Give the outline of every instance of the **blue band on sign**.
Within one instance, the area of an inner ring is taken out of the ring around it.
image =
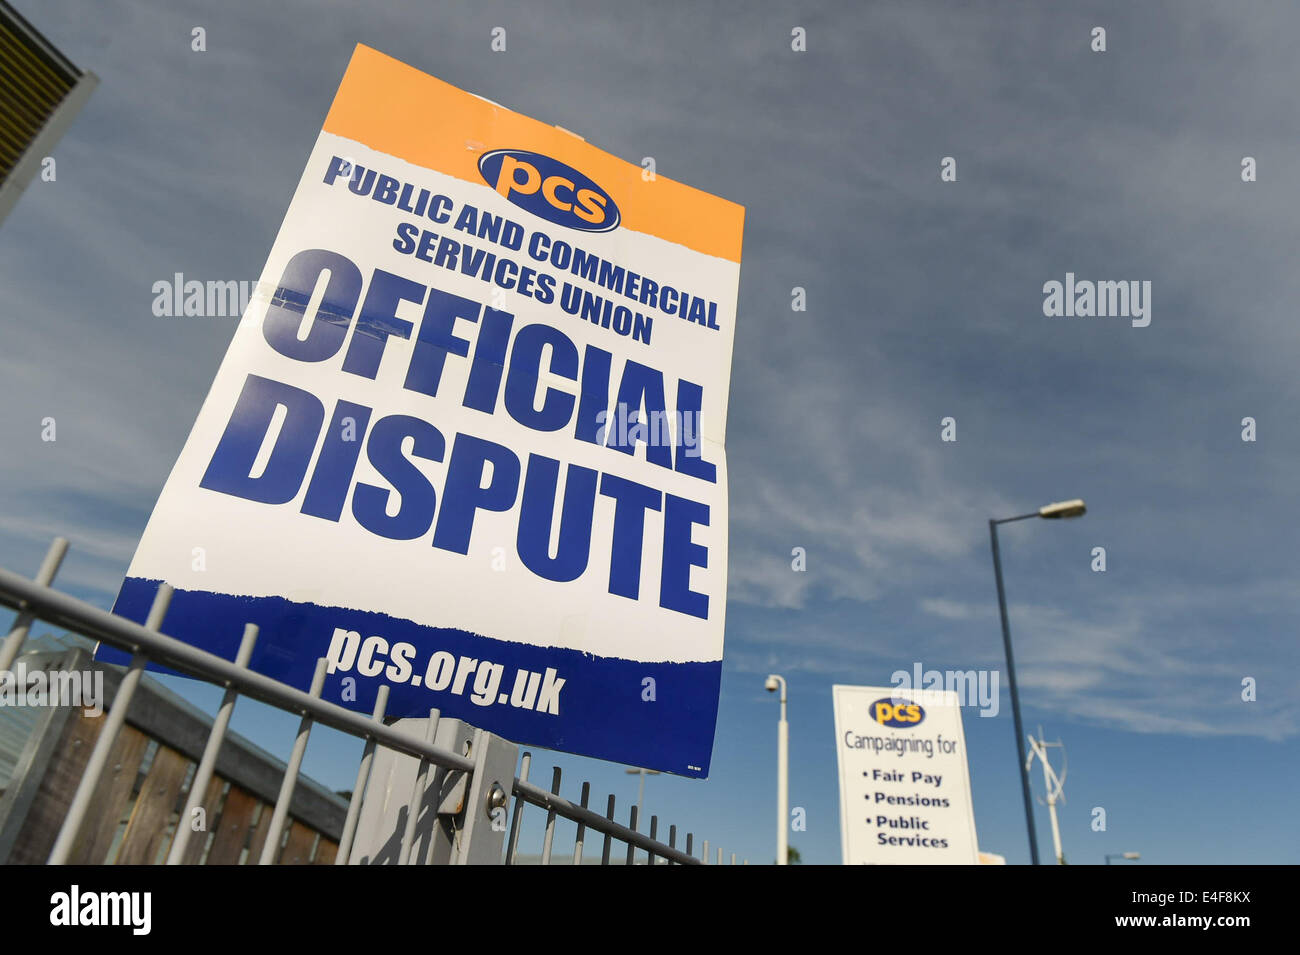
[[[372,711],[380,684],[389,684],[388,716],[425,718],[432,708],[519,743],[541,746],[701,779],[709,774],[722,662],[653,663],[603,657],[564,648],[536,646],[499,640],[453,628],[431,627],[386,614],[295,602],[279,597],[255,597],[176,589],[164,625],[164,633],[183,633],[187,643],[227,659],[234,659],[246,622],[261,629],[249,668],[301,690],[309,690],[317,659],[328,656],[332,664],[321,698],[355,710]],[[112,612],[143,623],[160,582],[127,577]],[[130,654],[102,645],[95,657],[107,663],[128,663]]]

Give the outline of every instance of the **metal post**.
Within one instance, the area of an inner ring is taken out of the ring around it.
[[[658,819],[657,815],[652,815],[650,822],[650,838],[657,841],[658,837]],[[656,857],[654,851],[648,852],[648,866],[654,866]]]
[[[787,693],[786,680],[780,678],[780,718],[778,726],[778,801],[777,812],[778,816],[777,865],[786,865],[788,861],[788,829],[789,825],[788,804],[788,744]]]
[[[136,651],[127,672],[123,677],[89,759],[48,861],[49,865],[62,865],[67,863],[95,790],[125,719],[133,695],[139,684],[148,661],[144,653]],[[157,631],[164,620],[173,591],[167,583],[160,583],[144,626],[146,630]]]
[[[1032,865],[1039,865],[1039,858],[1024,741],[1025,737],[1023,730],[1010,633],[997,532],[997,521],[990,519],[989,524],[1003,638],[1008,674],[1008,684],[1012,708],[1018,756],[1018,765],[1022,786],[1022,793]]]
[[[18,615],[10,632],[0,647],[0,673],[10,670],[28,636],[31,623],[35,621],[35,615],[28,611],[23,611]],[[34,579],[36,584],[48,587],[52,582],[68,549],[68,541],[61,537],[56,537],[50,546]]]
[[[576,866],[581,864],[584,836],[586,827],[583,822],[578,822],[577,827],[573,864]],[[590,782],[583,781],[581,791],[580,804],[582,808],[587,809],[589,804]]]
[[[474,764],[469,755],[474,730],[458,720],[442,717],[435,708],[427,718],[405,718],[390,722],[365,713],[363,729],[351,731],[356,738],[377,738],[368,772],[358,767],[359,782],[352,796],[360,799],[360,807],[345,856],[346,864],[401,865],[408,831],[415,819],[406,853],[407,865],[448,864],[452,861],[455,830],[450,817],[462,812],[467,789],[464,780]],[[391,734],[418,745],[417,750],[395,742]],[[427,761],[424,786],[420,781],[420,767]]]
[[[282,833],[313,723],[311,715],[304,715],[294,744],[262,850],[259,865],[269,865],[275,862],[279,854]],[[312,697],[319,698],[322,692],[326,674],[327,660],[323,657],[318,659],[309,692]]]
[[[440,767],[435,771],[430,789],[433,799],[433,812],[425,858],[425,865],[450,865],[456,862],[461,825],[458,819],[463,817],[467,803],[469,788],[469,775],[476,763],[472,761],[466,770],[457,770]],[[473,758],[476,729],[458,718],[440,719],[436,739],[443,748]]]
[[[639,778],[638,795],[636,807],[638,818],[643,804],[645,785],[646,771],[642,767],[638,772]],[[635,829],[637,825],[633,824],[632,828]]]
[[[517,847],[523,810],[525,802],[522,797],[516,795],[515,800],[510,834],[507,846],[505,865],[513,865]],[[525,752],[522,757],[520,774],[518,778],[522,782],[527,782],[531,763],[531,752]]]
[[[181,863],[193,831],[190,822],[204,797],[220,751],[239,692],[232,686],[228,685],[213,723],[211,731],[192,783],[186,805],[177,823],[176,833],[166,861],[166,865],[176,865]],[[237,667],[248,667],[258,634],[258,626],[247,623],[235,660]]]
[[[494,826],[494,817],[503,819],[512,789],[518,753],[516,745],[481,729],[475,731],[471,754],[475,761],[472,777],[469,782],[465,808],[461,819],[456,864],[501,865],[506,826]]]
[[[429,761],[427,757],[421,759],[419,768],[409,804],[407,821],[400,850],[399,864],[405,865],[410,863],[418,816],[427,787],[426,783]],[[434,742],[440,717],[440,709],[432,708],[430,714],[425,740],[430,746]],[[436,813],[436,803],[430,810]]]
[[[349,858],[356,831],[361,805],[369,779],[377,741],[372,737],[367,737],[347,813],[344,827],[335,859],[335,865],[346,865]],[[387,684],[381,684],[376,695],[376,701],[372,714],[372,721],[377,724],[382,724],[390,689]],[[321,690],[315,690],[312,695],[319,695]]]
[[[601,864],[604,866],[609,866],[612,836],[607,830],[604,835],[602,858]],[[614,794],[610,794],[608,800],[606,818],[612,822],[614,820],[615,804],[615,798]]]
[[[630,819],[629,828],[637,832],[638,820],[638,806],[633,806],[630,812]],[[627,846],[627,850],[625,863],[628,867],[634,865],[635,849],[634,844],[629,842]],[[642,776],[643,781],[645,776]]]
[[[543,865],[549,865],[551,856],[556,816],[555,808],[548,809],[541,863]],[[553,768],[553,776],[551,793],[558,796],[561,784],[561,768],[557,766]]]

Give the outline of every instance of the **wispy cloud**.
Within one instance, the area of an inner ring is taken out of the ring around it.
[[[1092,511],[1079,523],[1005,529],[1003,555],[1026,704],[1040,711],[1130,730],[1291,738],[1300,733],[1295,581],[1300,567],[1289,531],[1300,519],[1292,479],[1300,465],[1294,308],[1300,285],[1290,252],[1300,239],[1290,191],[1300,169],[1286,135],[1300,115],[1294,95],[1294,12],[1277,5],[1249,18],[1211,4],[1114,8],[1115,44],[1101,69],[1075,16],[999,2],[980,9],[900,2],[807,17],[817,58],[790,57],[788,4],[751,4],[741,19],[709,7],[670,23],[645,10],[482,4],[473,13],[404,3],[362,9],[346,1],[210,6],[107,0],[91,18],[79,2],[16,3],[104,82],[58,149],[59,181],[30,191],[0,230],[4,477],[0,484],[0,564],[29,564],[53,532],[73,538],[69,581],[111,596],[223,353],[234,322],[165,320],[150,314],[152,282],[173,276],[255,279],[354,41],[369,42],[445,79],[586,135],[592,142],[748,206],[728,445],[731,497],[728,667],[747,672],[783,667],[827,679],[874,674],[917,659],[939,666],[999,666],[1000,642],[985,522],[1067,496],[1085,496]],[[1041,284],[1065,273],[1153,280],[1156,309],[1150,329],[1042,317]],[[500,21],[510,28],[510,56],[487,56],[487,28]],[[1244,154],[1260,158],[1260,182],[1239,181]],[[189,30],[207,27],[209,53],[190,53]],[[958,183],[938,182],[940,158],[957,159]],[[1239,701],[1244,676],[1259,680],[1259,703]],[[1254,445],[1238,438],[1243,415],[1260,423]],[[956,418],[957,442],[940,440],[940,418]],[[58,420],[58,442],[39,440],[44,417]],[[806,289],[808,311],[791,311],[792,287]],[[1094,547],[1107,548],[1107,572],[1090,570]],[[660,31],[654,44],[629,43],[637,29]],[[806,571],[792,570],[793,548],[805,549]]]

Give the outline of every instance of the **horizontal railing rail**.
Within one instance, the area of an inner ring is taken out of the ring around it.
[[[18,613],[14,625],[0,647],[0,671],[6,670],[21,650],[33,621],[39,619],[133,655],[52,854],[49,862],[65,862],[99,775],[145,666],[156,664],[227,688],[195,782],[206,786],[236,698],[241,695],[302,716],[302,726],[294,745],[272,823],[272,838],[278,840],[293,793],[310,729],[317,723],[367,741],[365,750],[336,861],[348,862],[376,745],[436,767],[441,772],[460,771],[469,779],[482,765],[480,753],[457,753],[396,726],[382,721],[387,694],[381,690],[374,714],[360,713],[320,698],[327,660],[318,660],[311,692],[305,692],[247,668],[258,629],[249,624],[234,662],[161,633],[172,590],[162,583],[144,626],[50,587],[68,545],[64,539],[56,539],[34,580],[0,567],[0,605]],[[522,807],[527,804],[547,811],[542,863],[550,863],[557,816],[578,825],[573,862],[581,862],[586,830],[603,835],[602,864],[610,863],[612,839],[626,845],[626,863],[632,865],[636,849],[647,853],[649,863],[708,864],[708,842],[703,843],[704,860],[693,856],[693,834],[687,834],[685,849],[676,847],[677,826],[670,827],[668,843],[657,840],[658,818],[652,816],[649,835],[638,830],[637,809],[632,807],[628,826],[614,821],[614,796],[604,815],[589,806],[590,785],[584,782],[580,804],[559,795],[560,771],[557,767],[549,790],[526,780],[532,754],[524,754],[521,773],[513,778],[514,812],[504,862],[516,862]],[[402,857],[407,858],[418,793],[413,793]],[[169,863],[180,859],[187,837],[180,829]],[[274,856],[269,840],[261,861],[270,862]]]

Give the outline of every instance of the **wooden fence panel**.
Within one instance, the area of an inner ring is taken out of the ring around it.
[[[210,831],[215,824],[218,817],[218,810],[225,781],[214,773],[209,782],[201,806],[204,811],[205,828],[201,831],[192,831],[180,864],[191,865],[199,864],[208,841]],[[192,826],[192,819],[182,818],[178,820],[177,826]]]
[[[103,774],[92,798],[87,816],[70,858],[72,864],[98,865],[106,862],[132,795],[150,738],[130,725],[123,725],[115,742]]]
[[[171,838],[170,822],[191,763],[183,754],[164,746],[159,746],[132,813],[116,862],[120,864],[152,864],[158,861],[160,851],[169,847]]]
[[[287,841],[278,861],[282,865],[305,865],[310,863],[317,835],[314,831],[295,819],[290,827]]]
[[[232,783],[225,799],[213,844],[206,861],[207,865],[237,865],[248,836],[259,802],[253,795]]]
[[[271,820],[274,813],[274,807],[268,803],[262,805],[262,810],[251,839],[246,864],[255,865],[259,863],[263,846],[267,837]]]
[[[339,845],[322,834],[313,860],[313,864],[320,865],[331,865],[335,864]]]
[[[28,814],[8,860],[8,864],[46,864],[86,766],[104,720],[87,718],[78,708],[68,718],[50,762],[40,783],[37,797]]]
[[[145,677],[131,701],[130,712],[111,748],[69,856],[70,864],[153,864],[163,861],[178,825],[192,826],[194,820],[177,818],[186,798],[185,782],[208,743],[212,718]],[[105,720],[86,717],[81,707],[59,707],[45,713],[32,729],[21,753],[21,775],[10,781],[0,800],[0,856],[9,864],[44,864],[57,839]],[[268,832],[285,765],[273,756],[231,732],[218,753],[216,769],[201,802],[209,832],[192,831],[181,863],[238,864],[242,859],[257,864]],[[300,777],[289,810],[289,820],[277,861],[287,865],[332,862],[348,806],[314,780]],[[80,669],[102,673],[110,711],[124,677],[123,670],[94,662],[82,648],[65,652],[25,654],[27,667],[56,673]],[[142,782],[140,771],[152,749],[156,753]]]

